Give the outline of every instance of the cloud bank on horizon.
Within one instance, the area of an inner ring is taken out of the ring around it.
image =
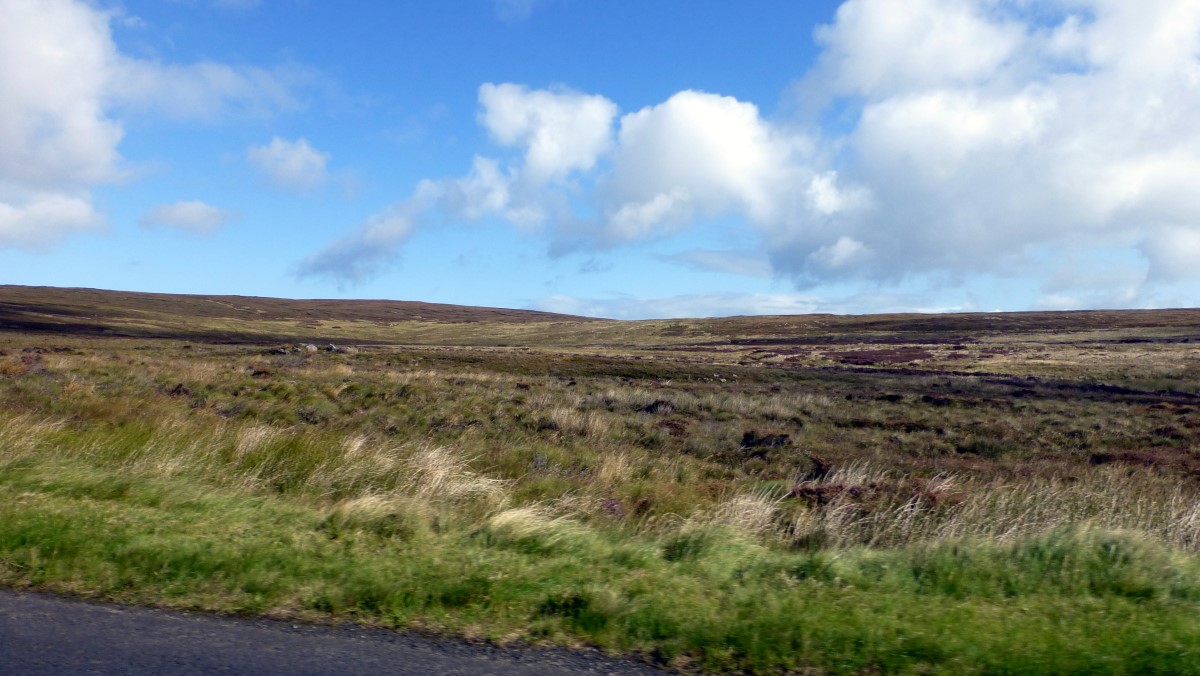
[[[831,280],[895,281],[914,275],[960,276],[1032,267],[1031,254],[1043,246],[1135,247],[1146,260],[1150,282],[1200,276],[1200,191],[1193,189],[1200,172],[1200,3],[1160,0],[1135,3],[1107,0],[1036,3],[975,0],[847,0],[832,23],[816,30],[821,59],[795,86],[796,108],[808,111],[788,120],[764,120],[754,103],[687,89],[656,105],[619,115],[617,105],[600,94],[489,83],[479,87],[480,121],[506,156],[478,156],[465,176],[422,182],[415,195],[304,262],[300,271],[354,281],[368,277],[397,254],[418,220],[502,218],[519,227],[544,230],[552,254],[580,249],[609,248],[676,233],[701,219],[736,215],[761,242],[773,270],[802,289]],[[822,125],[820,116],[832,106],[854,121],[842,130]]]
[[[846,0],[813,35],[820,54],[783,95],[787,104],[768,118],[754,102],[686,87],[652,105],[626,111],[605,93],[501,80],[478,84],[476,122],[490,141],[457,176],[428,176],[407,190],[408,195],[327,241],[292,267],[298,277],[354,288],[393,268],[416,233],[460,223],[504,222],[541,246],[547,259],[618,252],[679,236],[712,221],[735,222],[744,239],[738,250],[697,249],[659,258],[662,265],[781,280],[797,293],[732,297],[707,291],[671,299],[543,296],[534,306],[610,316],[760,312],[792,308],[939,308],[912,295],[906,283],[965,284],[982,276],[1028,278],[1044,307],[1129,306],[1159,302],[1154,290],[1200,279],[1200,3],[1191,0],[910,0]],[[96,188],[138,180],[119,149],[131,114],[207,125],[237,116],[270,116],[301,107],[311,75],[299,68],[232,65],[210,60],[179,64],[122,52],[112,38],[113,23],[137,19],[76,0],[0,1],[0,205],[0,248],[47,251],[77,233],[103,231],[108,220],[92,195]],[[242,158],[267,185],[309,195],[329,181],[329,154],[298,134],[276,134],[245,146]],[[145,211],[140,223],[202,234],[221,230],[235,212],[188,195]],[[544,2],[495,0],[492,11],[505,23],[533,21]],[[831,286],[846,290],[843,303],[813,292]],[[258,2],[217,3],[246,13]]]

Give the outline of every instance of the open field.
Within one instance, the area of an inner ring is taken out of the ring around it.
[[[861,673],[1200,673],[1200,310],[843,317],[817,316],[615,322],[534,313],[400,303],[210,298],[0,286],[0,583],[138,603],[452,632],[486,640],[589,644],[681,669]]]

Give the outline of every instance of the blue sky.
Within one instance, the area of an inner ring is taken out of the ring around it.
[[[310,298],[382,298],[528,308],[621,318],[763,314],[1196,306],[1200,287],[1200,4],[1192,0],[981,0],[711,1],[471,0],[417,3],[296,0],[0,0],[0,270],[0,283]]]

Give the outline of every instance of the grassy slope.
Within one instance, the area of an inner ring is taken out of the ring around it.
[[[129,332],[130,317],[175,339],[95,337],[48,329],[87,306],[74,291],[3,288],[0,323],[35,317],[43,326],[0,334],[0,581],[118,600],[449,631],[496,640],[585,642],[683,667],[768,671],[963,673],[1196,673],[1200,662],[1200,535],[1200,395],[1200,313],[1193,311],[948,316],[743,318],[628,323],[522,316],[522,322],[443,323],[344,315],[297,300],[267,319],[204,312],[176,297],[93,296],[87,331]],[[374,343],[354,353],[284,354],[230,341]]]

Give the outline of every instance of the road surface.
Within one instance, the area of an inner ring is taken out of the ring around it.
[[[361,627],[319,627],[272,620],[240,618],[87,602],[48,595],[0,589],[0,675],[17,676],[32,674],[470,674],[538,675],[545,674],[662,674],[646,665],[608,658],[595,652],[558,649],[527,649],[480,646],[453,639],[442,639]]]

